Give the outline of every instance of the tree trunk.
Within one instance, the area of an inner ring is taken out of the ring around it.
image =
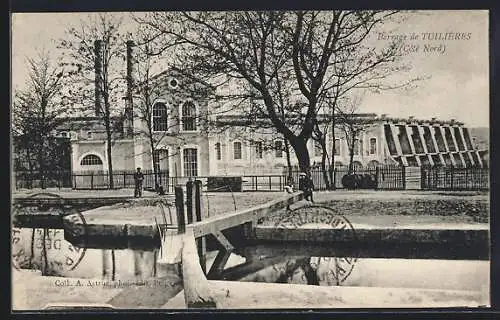
[[[45,179],[45,167],[43,153],[44,151],[43,138],[42,138],[39,144],[39,149],[37,150],[39,167],[40,182],[40,186],[43,190],[44,189],[46,188]]]
[[[298,138],[296,137],[291,140],[290,139],[290,143],[295,152],[296,156],[298,160],[299,168],[302,172],[308,172],[310,168],[310,158],[309,153],[307,147],[307,140],[303,138]]]
[[[25,149],[27,150],[26,151],[28,164],[29,176],[27,180],[27,185],[28,189],[32,189],[33,187],[33,180],[34,170],[32,161],[31,156],[31,150],[29,147]]]
[[[109,112],[107,112],[106,118],[105,120],[107,144],[107,153],[108,169],[109,185],[109,189],[114,189],[113,169],[112,162],[112,134],[110,125]]]
[[[320,141],[320,142],[322,149],[322,157],[321,168],[324,182],[325,182],[326,189],[329,190],[330,188],[330,180],[328,175],[326,166],[327,160],[327,153],[326,142],[324,138],[323,137]]]
[[[330,180],[331,182],[331,186],[330,184],[331,189],[335,189],[335,179],[334,175],[335,161],[335,154],[336,150],[339,146],[335,146],[335,125],[333,122],[332,127],[332,142],[331,147],[332,145],[331,152],[331,160],[330,162],[328,171]]]
[[[355,144],[355,137],[356,136],[352,135],[351,144],[349,147],[349,154],[350,158],[349,160],[348,175],[351,175],[353,172],[353,160]]]
[[[158,183],[158,176],[157,167],[155,164],[155,160],[159,162],[160,160],[158,154],[155,158],[155,151],[156,151],[152,134],[150,134],[149,141],[150,139],[151,156],[152,154],[153,162],[153,170],[154,176],[155,190],[156,192],[159,186]]]
[[[290,150],[289,149],[290,145],[287,139],[285,138],[284,137],[285,148],[287,164],[288,177],[292,177],[293,175],[292,167],[291,162]]]

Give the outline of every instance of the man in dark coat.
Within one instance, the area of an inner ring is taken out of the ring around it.
[[[299,175],[299,190],[303,191],[304,193],[305,200],[311,201],[313,204],[313,194],[314,186],[310,173],[306,173],[302,172]]]
[[[142,172],[140,167],[138,167],[136,172],[134,174],[135,189],[134,193],[134,197],[142,197],[142,186],[144,178],[144,176]]]
[[[305,181],[306,197],[305,195],[306,200],[308,200],[312,202],[310,203],[314,203],[313,199],[313,195],[314,185],[310,172],[308,172],[306,176]]]

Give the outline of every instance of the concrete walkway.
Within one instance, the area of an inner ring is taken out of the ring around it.
[[[174,273],[168,276],[134,282],[130,281],[104,281],[100,279],[91,279],[42,276],[38,271],[21,270],[13,269],[12,302],[13,310],[40,310],[49,305],[108,305],[118,309],[143,309],[160,308],[171,298],[182,290],[182,280]]]
[[[209,281],[211,292],[216,301],[218,309],[291,309],[304,308],[308,309],[315,308],[419,308],[442,307],[472,307],[485,306],[489,304],[488,300],[484,293],[473,291],[466,291],[401,288],[317,286],[245,282]],[[182,291],[164,305],[162,309],[185,309],[184,292]]]

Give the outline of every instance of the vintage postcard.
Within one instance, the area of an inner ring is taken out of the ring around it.
[[[292,309],[490,307],[489,98],[489,14],[488,10],[330,11],[202,11],[67,13],[12,13],[11,187],[12,311],[52,310],[187,309]]]

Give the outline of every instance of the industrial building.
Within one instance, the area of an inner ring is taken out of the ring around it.
[[[151,121],[156,151],[151,153],[151,142],[146,128],[147,122],[137,112],[143,108],[140,99],[134,99],[133,82],[134,67],[131,59],[133,43],[127,42],[127,60],[128,88],[123,111],[120,115],[112,118],[113,129],[112,158],[114,171],[129,171],[139,167],[148,170],[156,169],[169,172],[170,176],[254,175],[281,174],[287,164],[282,137],[270,131],[266,133],[252,131],[248,127],[235,125],[224,131],[209,125],[233,121],[237,115],[209,115],[208,111],[214,106],[207,96],[199,93],[212,90],[208,85],[197,81],[178,69],[169,69],[155,77],[154,81],[161,84],[162,92],[152,103]],[[375,166],[381,164],[397,164],[407,166],[434,166],[438,165],[462,167],[487,165],[486,153],[476,147],[467,127],[457,121],[439,121],[435,119],[397,119],[375,114],[358,114],[366,124],[355,142],[353,160],[354,166]],[[71,172],[107,171],[107,145],[104,125],[97,113],[95,117],[68,118],[55,132],[55,136],[68,137],[71,142]],[[347,143],[342,130],[337,129],[325,138],[328,146],[334,144],[334,159],[337,166],[348,165],[350,157]],[[321,150],[311,138],[308,146],[312,164],[321,162]],[[99,103],[101,94],[96,89],[96,103]],[[291,163],[296,165],[297,161],[292,151]],[[325,116],[322,121],[330,121]]]

